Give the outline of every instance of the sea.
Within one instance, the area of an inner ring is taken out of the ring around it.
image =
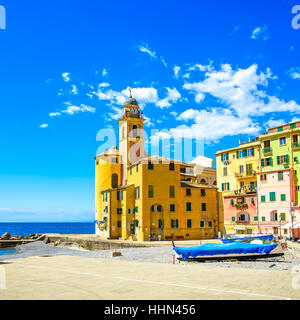
[[[95,234],[95,224],[92,222],[64,222],[62,223],[0,223],[0,236],[7,232],[11,235],[17,235],[26,236],[32,234],[57,233],[64,234]]]

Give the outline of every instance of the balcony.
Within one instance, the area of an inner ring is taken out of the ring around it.
[[[250,220],[237,220],[236,223],[239,224],[249,224],[250,222]]]
[[[272,152],[272,148],[271,147],[267,147],[263,149],[263,153],[266,154],[271,154]]]

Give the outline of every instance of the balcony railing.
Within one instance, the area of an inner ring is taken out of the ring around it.
[[[250,220],[237,220],[236,223],[245,224],[250,223]]]
[[[265,154],[268,154],[272,152],[272,151],[271,147],[267,147],[263,149],[263,153]]]

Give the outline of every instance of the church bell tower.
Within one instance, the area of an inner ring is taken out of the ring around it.
[[[121,120],[118,122],[119,126],[119,151],[121,164],[122,178],[122,185],[127,185],[127,166],[136,162],[140,158],[144,157],[144,148],[143,127],[143,123],[145,120],[139,108],[137,100],[133,98],[130,90],[130,96],[125,102],[122,108],[123,112]]]

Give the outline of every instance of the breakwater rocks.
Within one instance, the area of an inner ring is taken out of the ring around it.
[[[0,237],[0,240],[36,240],[42,237],[44,235],[40,234],[33,234],[25,236],[25,237],[20,235],[14,236],[12,236],[7,232]]]
[[[41,234],[33,234],[25,236],[26,237],[19,235],[11,235],[7,232],[0,237],[0,248],[5,248],[14,247],[17,245],[29,243],[37,241],[44,240],[45,238],[45,236]]]

